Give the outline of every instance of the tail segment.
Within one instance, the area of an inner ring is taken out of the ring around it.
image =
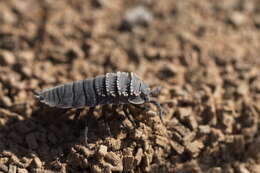
[[[41,93],[36,91],[33,91],[34,95],[39,101],[43,101],[44,99],[42,95],[41,97]]]

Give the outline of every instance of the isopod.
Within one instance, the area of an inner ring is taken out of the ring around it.
[[[103,107],[110,104],[115,105],[123,105],[124,112],[129,120],[133,123],[133,120],[130,119],[127,107],[128,104],[136,105],[140,105],[146,103],[152,103],[157,107],[161,121],[163,121],[162,118],[163,111],[159,103],[155,100],[151,98],[153,92],[157,92],[158,90],[151,91],[148,85],[138,77],[135,73],[131,72],[119,72],[115,73],[107,73],[104,75],[100,75],[94,78],[89,78],[82,80],[64,84],[38,92],[34,95],[39,99],[39,101],[51,107],[64,108],[64,109],[73,108],[79,109],[87,106],[93,108],[96,106],[101,106]]]

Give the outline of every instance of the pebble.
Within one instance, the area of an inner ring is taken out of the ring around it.
[[[138,148],[137,152],[135,156],[135,161],[134,162],[136,166],[140,164],[143,156],[143,149],[142,148]]]
[[[12,102],[10,98],[6,96],[3,96],[1,99],[0,103],[4,104],[2,105],[6,107],[11,107],[13,103]]]
[[[7,65],[13,65],[17,62],[16,61],[15,57],[11,51],[0,50],[0,64]]]
[[[115,165],[119,165],[121,161],[120,157],[116,154],[112,152],[108,152],[105,157],[109,163],[110,163],[115,166]]]
[[[181,145],[173,141],[171,141],[170,144],[174,151],[175,151],[179,154],[182,154],[184,151],[184,147]]]
[[[122,28],[128,30],[132,28],[137,25],[148,25],[153,19],[153,14],[146,8],[142,6],[138,6],[127,10],[124,17],[122,24]]]
[[[196,140],[198,141],[191,142],[193,143],[188,143],[186,146],[186,148],[192,155],[194,157],[198,156],[200,151],[204,146],[204,144],[200,141]]]
[[[28,171],[26,169],[22,168],[18,168],[18,169],[17,173],[28,173]]]
[[[199,128],[198,128],[200,133],[203,134],[209,134],[211,130],[209,125],[200,125]]]
[[[169,140],[167,138],[160,136],[157,135],[155,141],[156,144],[164,148],[168,148],[169,144],[168,146],[169,143]]]
[[[33,160],[35,165],[36,165],[36,168],[41,168],[42,166],[42,162],[39,158],[35,156]]]
[[[247,15],[246,17],[243,13],[237,12],[235,12],[231,14],[230,19],[230,20],[234,25],[239,26],[243,24],[247,21]]]
[[[134,157],[132,156],[125,156],[123,159],[123,170],[126,172],[131,170],[133,166],[134,161]]]
[[[13,165],[10,164],[9,167],[8,173],[16,173],[17,171],[17,166]]]
[[[102,157],[104,157],[107,153],[107,148],[108,150],[107,146],[103,145],[100,145],[100,146],[98,150],[98,155]]]
[[[242,164],[240,165],[239,165],[238,169],[240,173],[252,173],[244,166],[246,165]]]
[[[20,60],[27,62],[25,63],[29,62],[32,62],[34,58],[34,52],[32,51],[30,51],[26,50],[28,51],[23,51],[19,52],[19,59],[22,59]]]
[[[259,30],[260,26],[260,14],[256,15],[254,15],[254,21],[255,25]]]
[[[8,167],[6,165],[2,164],[0,164],[0,171],[8,172]]]

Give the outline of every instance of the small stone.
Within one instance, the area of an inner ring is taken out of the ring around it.
[[[179,115],[181,116],[179,117],[183,117],[190,116],[192,113],[192,109],[190,107],[187,107],[183,108],[178,108],[178,110],[177,110]]]
[[[40,159],[39,158],[35,156],[33,160],[36,167],[37,168],[41,168],[42,167],[42,163]]]
[[[2,164],[0,164],[0,171],[8,172],[8,167],[6,165]]]
[[[200,151],[204,146],[204,144],[200,141],[195,141],[186,145],[186,148],[192,155],[194,157],[198,156]]]
[[[210,169],[209,172],[210,173],[222,173],[221,168],[222,167],[214,167]]]
[[[112,170],[110,165],[106,165],[105,167],[104,165],[103,171],[104,169],[104,173],[112,173]]]
[[[237,93],[243,96],[247,96],[249,94],[247,94],[249,89],[248,88],[248,84],[242,83],[238,86],[237,91]]]
[[[171,141],[170,144],[173,149],[179,154],[182,154],[184,151],[184,147],[181,145],[173,141]]]
[[[121,147],[121,141],[123,141],[118,139],[112,138],[110,140],[109,138],[108,144],[109,148],[113,151],[116,151],[120,149]]]
[[[235,123],[234,117],[232,115],[224,114],[223,113],[222,122],[225,126],[226,127],[225,131],[228,133],[232,133],[233,131],[233,126]]]
[[[158,50],[154,47],[148,46],[150,47],[146,46],[144,50],[145,57],[146,57],[150,59],[155,59],[158,55]]]
[[[28,67],[25,66],[21,68],[22,73],[26,76],[29,77],[33,76],[32,75],[32,69]]]
[[[211,130],[210,127],[211,126],[205,125],[200,125],[199,128],[199,132],[202,134],[209,134]]]
[[[125,148],[124,148],[122,153],[124,156],[128,155],[132,155],[133,151],[133,148],[131,147],[127,147]]]
[[[143,165],[145,169],[146,172],[149,172],[151,168],[151,165],[150,164],[152,161],[148,155],[145,155],[143,158]]]
[[[258,15],[254,15],[254,21],[256,28],[258,28],[259,30],[260,26],[260,14],[256,14]]]
[[[16,173],[17,171],[17,166],[13,165],[10,164],[9,167],[8,173]]]
[[[187,122],[190,128],[194,130],[197,129],[198,125],[198,124],[194,116],[187,116],[184,118],[185,122]]]
[[[7,107],[11,107],[13,103],[12,102],[10,98],[6,96],[4,96],[0,99],[2,100],[0,101],[3,105],[3,106]]]
[[[103,145],[100,145],[98,152],[98,155],[102,157],[104,157],[107,153],[107,148],[108,150],[107,146]]]
[[[256,164],[255,165],[251,165],[250,168],[251,173],[260,173],[260,165]]]
[[[19,167],[22,167],[30,165],[28,164],[27,164],[23,162],[21,162],[23,161],[19,159],[16,155],[12,155],[10,159],[11,162],[15,165]]]
[[[138,166],[141,162],[143,155],[143,149],[142,148],[138,148],[137,152],[135,156],[135,158],[134,165]]]
[[[190,132],[190,130],[184,126],[182,125],[177,125],[173,127],[181,136],[185,136],[189,134]]]
[[[137,129],[137,131],[136,129],[133,135],[133,138],[139,140],[140,138],[141,140],[143,136],[143,132],[141,130]]]
[[[87,158],[91,156],[92,155],[94,155],[94,150],[90,150],[92,149],[86,147],[82,145],[76,145],[75,148],[77,151],[78,152],[82,153],[84,156],[85,157]]]
[[[192,132],[183,137],[183,140],[185,144],[189,143],[194,140],[195,136],[196,138],[196,133],[194,132]]]
[[[26,169],[22,168],[18,168],[18,169],[17,173],[28,173],[28,171]]]
[[[92,172],[95,173],[103,173],[102,168],[101,170],[100,166],[96,165],[93,165],[92,168]]]
[[[149,24],[153,20],[153,16],[151,12],[146,8],[142,6],[139,6],[135,7],[126,11],[124,18],[122,22],[121,30],[131,30],[134,26],[138,25],[142,25],[145,26]]]
[[[4,50],[0,50],[0,66],[1,64],[4,65],[13,65],[17,62],[16,61],[15,57],[12,52]]]
[[[235,12],[231,14],[230,18],[230,22],[236,26],[238,26],[242,25],[246,22],[247,18],[243,13],[237,12]]]
[[[13,12],[12,8],[8,8],[7,6],[3,5],[2,6],[1,4],[0,9],[1,23],[10,25],[11,23],[12,25],[18,22],[16,21],[18,20],[20,20],[16,17],[15,12]]]
[[[168,148],[169,144],[168,146],[169,143],[168,139],[164,137],[160,136],[157,135],[155,141],[156,144],[164,148]]]
[[[23,61],[28,62],[32,62],[34,58],[34,52],[32,51],[23,51],[19,52],[19,59],[21,59]]]
[[[116,154],[112,152],[108,152],[105,157],[105,160],[114,166],[112,170],[115,171],[121,171],[123,170],[123,166],[122,159]]]
[[[238,169],[240,173],[252,173],[244,166],[246,165],[242,164],[240,165],[239,165]]]
[[[133,168],[134,158],[133,156],[125,156],[123,159],[123,168],[125,172],[126,170],[126,172],[131,170]]]

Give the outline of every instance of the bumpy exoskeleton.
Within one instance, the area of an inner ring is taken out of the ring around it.
[[[146,103],[151,103],[155,105],[159,111],[160,117],[162,121],[162,110],[160,105],[157,101],[149,99],[152,93],[148,85],[143,82],[137,75],[133,73],[121,72],[116,73],[106,73],[105,75],[101,75],[94,78],[87,78],[87,79],[64,84],[52,88],[46,89],[40,92],[36,93],[36,97],[42,102],[52,107],[65,108],[81,108],[85,106],[94,107],[100,105],[102,106],[110,104],[114,105],[118,105],[122,104],[125,105],[129,104],[138,105]]]

